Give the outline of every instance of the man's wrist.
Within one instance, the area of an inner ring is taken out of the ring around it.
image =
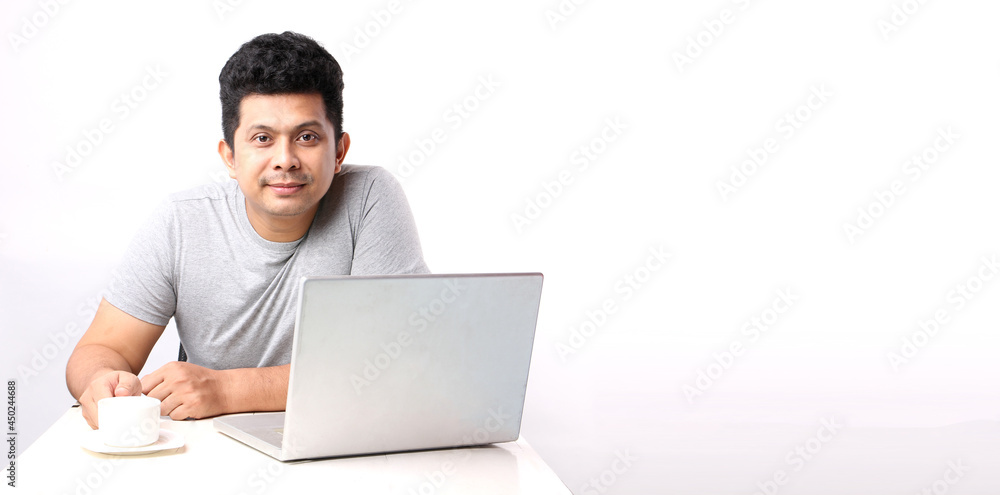
[[[255,368],[244,368],[219,371],[219,384],[220,404],[224,411],[219,414],[267,411],[279,411],[284,410],[287,393],[288,373],[289,365],[275,367]]]
[[[230,414],[246,411],[245,395],[248,393],[241,388],[243,381],[240,376],[241,369],[218,370],[218,389],[220,397],[221,414]]]

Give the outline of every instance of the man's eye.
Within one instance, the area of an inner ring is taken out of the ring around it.
[[[253,141],[260,143],[266,143],[269,139],[269,137],[265,135],[258,135],[253,138]]]
[[[307,133],[300,136],[300,139],[307,142],[315,141],[317,138],[317,136],[313,134]]]

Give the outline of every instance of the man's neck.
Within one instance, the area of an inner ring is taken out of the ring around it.
[[[285,217],[262,215],[252,208],[250,204],[245,199],[247,217],[254,230],[264,239],[273,242],[291,242],[302,238],[307,232],[318,209],[318,203],[309,210],[298,215]]]

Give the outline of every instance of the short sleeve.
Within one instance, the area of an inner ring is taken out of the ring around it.
[[[361,214],[350,275],[420,274],[429,272],[424,260],[414,219],[401,185],[389,172],[380,167],[371,167],[364,184],[365,189],[362,195]]]
[[[110,304],[130,315],[149,323],[157,325],[166,325],[174,314],[177,300],[174,281],[175,267],[175,252],[177,225],[175,219],[175,212],[170,201],[161,204],[135,235],[112,279],[106,298]]]

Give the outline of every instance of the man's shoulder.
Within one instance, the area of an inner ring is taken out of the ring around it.
[[[340,199],[337,203],[341,205],[345,202],[350,203],[357,201],[366,202],[375,198],[398,195],[400,188],[398,181],[393,174],[381,166],[367,165],[348,165],[344,164],[335,177],[331,189],[336,192],[332,193]]]
[[[402,193],[399,183],[393,174],[381,166],[367,165],[350,165],[344,164],[336,175],[329,191],[325,197],[321,207],[325,217],[336,218],[349,218],[356,212],[366,212],[375,204],[385,200],[389,204],[397,202]]]
[[[220,217],[233,207],[233,202],[229,200],[235,192],[237,185],[235,179],[221,183],[210,183],[169,194],[159,205],[153,214],[153,218],[158,222],[174,223],[180,218],[192,219],[197,218]]]
[[[346,164],[341,166],[341,171],[336,175],[337,179],[351,183],[370,183],[382,178],[394,178],[392,174],[384,168],[380,166],[368,165],[350,165]]]
[[[191,202],[208,202],[224,200],[230,196],[237,185],[235,180],[228,180],[221,183],[212,183],[206,184],[189,189],[172,193],[168,197],[168,203],[175,204],[181,204]]]

